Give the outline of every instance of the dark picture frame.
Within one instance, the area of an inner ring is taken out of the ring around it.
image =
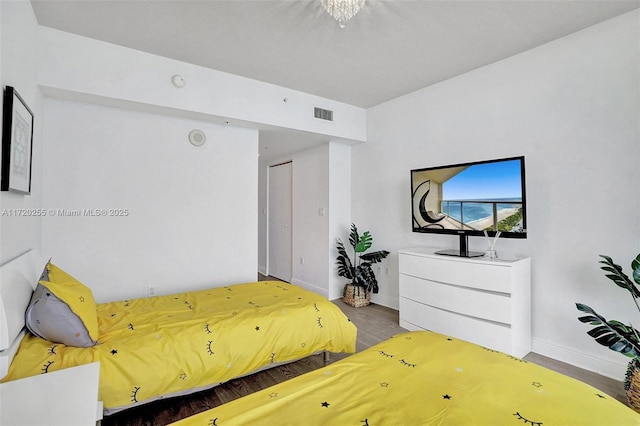
[[[33,113],[21,96],[17,92],[14,87],[6,86],[3,103],[2,157],[0,190],[27,194],[31,194],[32,158],[34,118]]]

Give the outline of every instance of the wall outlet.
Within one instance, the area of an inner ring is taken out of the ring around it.
[[[148,288],[148,296],[155,296],[156,294],[156,287],[153,285],[149,285]]]
[[[300,259],[300,264],[303,265],[304,265],[304,257],[301,256]]]

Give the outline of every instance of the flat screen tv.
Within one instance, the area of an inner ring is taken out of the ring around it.
[[[486,231],[488,236],[493,237],[500,231],[499,238],[527,238],[525,182],[525,160],[523,156],[448,165],[411,170],[412,232],[460,235],[460,250],[440,250],[438,254],[468,257],[483,256],[484,252],[469,252],[468,247],[468,236],[484,236]]]

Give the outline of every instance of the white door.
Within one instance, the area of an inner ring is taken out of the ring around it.
[[[269,167],[268,222],[268,274],[284,281],[291,282],[292,274],[292,231],[291,227],[292,217],[292,162]]]

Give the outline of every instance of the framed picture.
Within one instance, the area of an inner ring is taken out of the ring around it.
[[[31,189],[33,131],[34,117],[32,112],[18,93],[13,87],[7,85],[4,95],[4,104],[2,143],[2,157],[0,190],[16,192],[30,195]]]

